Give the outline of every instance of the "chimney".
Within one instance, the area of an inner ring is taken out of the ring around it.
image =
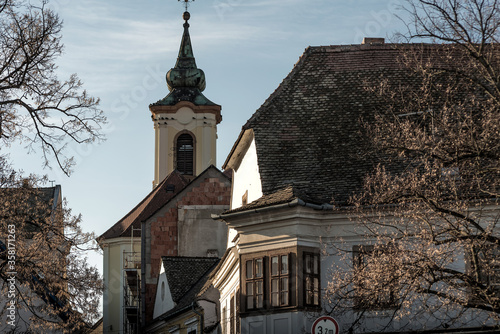
[[[383,38],[378,38],[364,37],[364,38],[361,44],[376,45],[380,45],[385,44],[385,39]]]

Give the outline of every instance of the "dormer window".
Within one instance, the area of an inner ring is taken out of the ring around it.
[[[180,135],[177,139],[176,146],[176,167],[178,171],[182,174],[189,175],[193,175],[193,168],[194,164],[193,162],[194,158],[194,154],[193,137],[189,134],[185,133]]]

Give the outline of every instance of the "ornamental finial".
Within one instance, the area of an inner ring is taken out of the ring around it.
[[[186,13],[187,12],[189,5],[190,2],[194,2],[194,0],[177,0],[179,1],[183,1],[184,3]]]

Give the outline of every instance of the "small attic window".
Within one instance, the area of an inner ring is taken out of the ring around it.
[[[171,193],[173,193],[175,190],[175,185],[173,184],[167,184],[166,188],[166,192]]]
[[[217,258],[219,257],[219,253],[217,249],[208,249],[207,252],[207,257],[212,258]]]

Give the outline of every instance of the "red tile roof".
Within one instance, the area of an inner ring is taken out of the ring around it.
[[[141,222],[145,220],[166,204],[166,203],[189,184],[189,181],[184,178],[177,170],[174,170],[134,208],[126,215],[109,229],[96,239],[100,241],[114,238],[131,236],[132,228],[137,229],[141,229]],[[174,188],[172,192],[170,189],[173,184]],[[141,234],[137,233],[137,237]]]

